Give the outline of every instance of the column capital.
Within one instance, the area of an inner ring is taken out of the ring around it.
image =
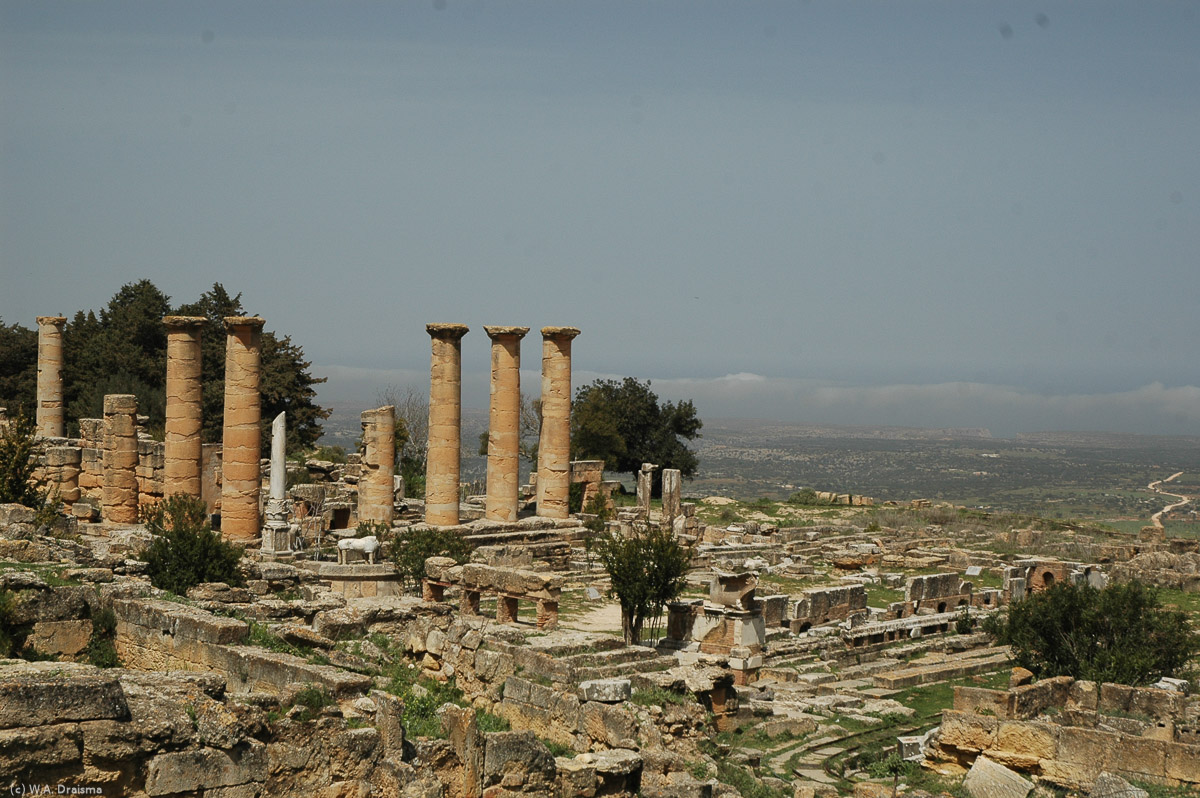
[[[178,316],[170,315],[163,318],[164,325],[170,329],[179,329],[186,330],[195,328],[207,323],[208,318],[199,316]]]
[[[250,317],[238,316],[230,316],[223,319],[226,332],[241,328],[261,330],[266,322],[263,318],[255,316]]]
[[[529,332],[530,327],[514,326],[496,326],[484,326],[485,333],[493,340],[506,336],[512,336],[521,339]]]
[[[58,316],[36,316],[36,321],[39,326],[48,325],[61,326],[67,321],[66,317]]]
[[[548,326],[541,329],[541,333],[544,338],[563,338],[569,340],[579,335],[581,331],[578,328],[570,327]]]
[[[430,323],[426,325],[426,331],[432,338],[455,341],[459,340],[467,334],[469,330],[468,326],[464,324],[450,323]]]

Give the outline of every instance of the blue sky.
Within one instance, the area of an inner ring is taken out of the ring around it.
[[[385,384],[428,385],[428,321],[464,321],[464,402],[487,406],[487,324],[576,325],[576,383],[611,374],[651,378],[662,396],[695,399],[702,416],[755,416],[802,422],[989,427],[999,433],[1044,429],[1097,429],[1174,434],[1200,431],[1200,326],[1200,3],[781,2],[777,3],[304,3],[0,2],[0,319],[32,325],[34,315],[100,307],[123,283],[145,277],[182,302],[220,281],[274,329],[292,335],[330,382],[323,396],[371,404]],[[526,339],[526,384],[536,391],[537,343]]]

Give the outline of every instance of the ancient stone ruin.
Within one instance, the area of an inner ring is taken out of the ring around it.
[[[68,514],[46,529],[28,507],[0,504],[0,595],[22,659],[0,660],[0,788],[36,784],[98,789],[105,795],[223,798],[281,795],[507,798],[511,796],[768,796],[891,795],[892,779],[872,774],[868,755],[895,750],[916,767],[959,780],[974,798],[1055,788],[1090,793],[1129,781],[1200,787],[1200,701],[1175,680],[1141,688],[1022,675],[976,623],[997,609],[1057,583],[1139,579],[1181,590],[1200,590],[1195,543],[1148,534],[1059,540],[1038,530],[1007,530],[997,535],[931,524],[895,529],[859,523],[867,497],[827,490],[827,503],[795,523],[765,516],[722,522],[716,497],[685,497],[680,471],[646,462],[636,476],[637,504],[618,507],[620,483],[605,479],[602,461],[570,460],[571,345],[578,328],[542,328],[542,425],[532,489],[519,485],[520,345],[529,328],[487,325],[491,360],[486,492],[481,506],[461,497],[463,324],[432,324],[426,501],[405,497],[395,473],[395,409],[387,406],[361,411],[362,448],[343,463],[285,461],[286,415],[270,420],[270,459],[263,460],[259,358],[262,318],[227,318],[225,420],[221,445],[200,444],[200,318],[168,317],[166,441],[149,438],[133,395],[106,396],[103,419],[81,419],[78,439],[63,437],[61,317],[41,317],[39,330],[38,426],[44,442],[38,477],[57,491]],[[685,545],[691,560],[684,589],[636,645],[626,645],[606,574],[592,562],[596,519],[567,511],[572,483],[617,511],[604,530],[618,537],[663,529]],[[237,584],[201,583],[180,597],[153,587],[146,574],[149,533],[136,522],[147,506],[177,492],[206,499],[225,537],[247,544]],[[400,544],[451,535],[469,555],[423,557],[420,580],[396,565]],[[938,687],[954,700],[932,714],[912,697]],[[651,498],[654,471],[661,470],[662,503]]]

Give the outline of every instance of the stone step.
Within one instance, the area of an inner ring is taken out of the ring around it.
[[[579,680],[601,679],[655,671],[662,671],[676,666],[678,662],[674,656],[660,656],[652,659],[644,659],[600,667],[580,668],[576,670],[576,675]]]

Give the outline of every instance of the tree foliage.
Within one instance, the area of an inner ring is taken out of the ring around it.
[[[207,522],[207,508],[202,500],[182,494],[174,494],[156,505],[146,514],[145,522],[154,539],[143,555],[151,582],[155,587],[182,595],[197,584],[208,582],[222,582],[239,586],[243,580],[238,567],[243,551],[241,547],[225,541]]]
[[[7,407],[10,412],[22,407],[33,407],[36,397],[37,345],[37,332],[17,324],[5,325],[0,320],[0,407]]]
[[[664,468],[679,469],[684,477],[694,476],[698,466],[698,458],[683,442],[699,437],[702,424],[691,401],[660,403],[649,382],[626,377],[623,381],[599,380],[579,389],[572,406],[572,455],[577,459],[603,459],[607,469],[627,473],[636,473],[644,462],[654,463]]]
[[[1015,663],[1040,677],[1069,676],[1078,679],[1134,685],[1144,685],[1182,672],[1200,649],[1200,641],[1184,613],[1165,609],[1160,604],[1157,589],[1129,581],[1098,590],[1088,585],[1060,583],[1011,605],[1006,612],[988,618],[983,625],[1000,643],[1010,646]]]
[[[33,481],[39,450],[36,434],[36,422],[22,411],[18,411],[16,415],[0,428],[0,504],[15,503],[34,508],[41,508],[45,499]]]
[[[247,316],[239,295],[231,296],[219,282],[196,301],[176,306],[151,282],[145,279],[124,285],[99,312],[79,310],[63,329],[63,380],[67,422],[74,425],[82,418],[101,418],[104,395],[124,392],[138,396],[139,414],[149,416],[149,432],[161,438],[165,424],[166,329],[161,320],[167,315],[201,316],[208,319],[201,336],[203,437],[206,442],[219,442],[222,436],[226,334],[223,323],[224,316]],[[313,446],[322,433],[321,421],[330,413],[316,404],[316,386],[325,380],[313,377],[302,349],[289,338],[264,330],[261,351],[261,386],[264,434],[279,411],[288,413],[288,449],[294,451]],[[37,332],[20,326],[0,324],[0,406],[33,406],[36,400]]]
[[[425,562],[429,557],[442,556],[451,558],[460,564],[466,562],[474,548],[462,536],[451,530],[434,527],[416,526],[405,529],[391,542],[391,557],[401,578],[410,589],[417,588],[426,575]]]
[[[593,544],[598,558],[610,577],[609,595],[617,598],[621,607],[623,636],[628,645],[639,645],[645,623],[649,620],[656,626],[667,603],[675,599],[685,587],[691,552],[678,541],[670,529],[651,526],[635,529],[627,535],[606,531],[598,535]]]

